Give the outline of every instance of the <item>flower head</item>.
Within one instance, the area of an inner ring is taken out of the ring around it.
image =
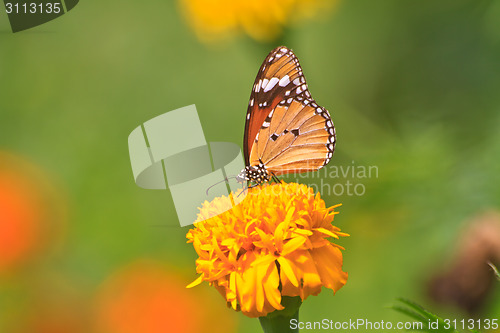
[[[337,206],[326,208],[324,201],[307,186],[294,183],[281,183],[252,188],[241,203],[219,215],[213,216],[213,211],[218,211],[231,204],[231,200],[239,194],[232,194],[228,197],[224,196],[203,204],[194,227],[187,234],[188,242],[192,243],[199,256],[196,262],[197,272],[201,275],[189,287],[207,281],[216,288],[235,310],[240,310],[249,317],[262,317],[275,310],[282,310],[281,296],[300,296],[303,301],[310,295],[317,295],[323,286],[336,291],[346,283],[348,273],[342,272],[342,247],[329,241],[328,237],[348,236],[332,224]]]
[[[187,18],[200,39],[204,41],[210,41],[226,37],[235,33],[242,31],[254,39],[260,41],[271,41],[279,36],[283,28],[291,22],[304,18],[309,18],[332,7],[338,0],[218,0],[180,0],[180,4]]]

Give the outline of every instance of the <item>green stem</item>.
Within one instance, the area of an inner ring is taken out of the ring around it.
[[[299,332],[298,328],[292,328],[298,325],[291,325],[291,320],[294,319],[298,322],[299,313],[299,309],[302,302],[301,301],[300,297],[291,297],[283,296],[281,304],[286,308],[279,311],[275,311],[271,313],[264,317],[259,317],[259,320],[264,333],[293,333]]]

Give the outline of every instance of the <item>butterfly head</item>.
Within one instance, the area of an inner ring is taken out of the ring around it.
[[[241,183],[247,182],[249,181],[254,183],[259,184],[269,181],[270,175],[263,163],[258,164],[260,165],[252,166],[247,166],[236,176],[236,180]]]

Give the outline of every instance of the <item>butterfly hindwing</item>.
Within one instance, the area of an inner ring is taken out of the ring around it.
[[[269,123],[271,111],[275,109],[279,105],[289,104],[294,100],[306,100],[311,98],[298,59],[291,50],[283,46],[273,50],[265,59],[256,77],[251,94],[246,118],[244,144],[244,153],[246,165],[250,164],[250,154],[258,133],[263,126]]]
[[[250,155],[250,165],[264,164],[268,170],[276,175],[291,173],[297,173],[317,170],[327,164],[332,157],[335,146],[336,136],[332,121],[327,110],[317,104],[312,100],[306,99],[301,101],[294,100],[290,103],[280,104],[270,112],[267,123],[261,127]]]

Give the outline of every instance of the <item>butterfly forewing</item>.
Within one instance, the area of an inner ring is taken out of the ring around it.
[[[307,99],[311,97],[306,85],[302,70],[297,58],[290,49],[282,46],[275,49],[266,57],[258,73],[254,83],[247,112],[245,128],[244,147],[245,162],[248,166],[250,162],[249,157],[258,132],[266,124],[266,120],[271,112],[278,105],[290,104],[294,100],[298,99],[303,100]]]

